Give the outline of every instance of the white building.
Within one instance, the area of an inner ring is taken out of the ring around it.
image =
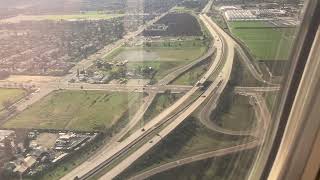
[[[228,10],[225,12],[225,16],[228,21],[232,21],[249,20],[256,20],[257,18],[257,16],[253,14],[250,10],[246,10],[240,9],[242,10]]]

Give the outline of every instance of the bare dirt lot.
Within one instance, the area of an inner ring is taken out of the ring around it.
[[[50,148],[52,148],[53,147],[55,143],[57,138],[58,138],[58,134],[48,133],[41,133],[36,139],[31,142],[34,143],[35,143],[43,147]]]
[[[3,81],[9,82],[8,81],[12,82],[23,83],[28,83],[26,82],[30,83],[32,82],[35,83],[46,83],[54,81],[59,79],[59,77],[49,76],[33,76],[17,75],[11,75],[10,77],[4,80],[1,80],[0,82]]]

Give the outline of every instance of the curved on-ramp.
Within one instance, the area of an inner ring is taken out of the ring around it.
[[[177,160],[164,164],[146,171],[133,177],[129,178],[129,180],[142,180],[150,177],[154,175],[174,168],[180,166],[194,162],[207,159],[210,158],[222,156],[236,152],[251,149],[256,147],[260,144],[260,140],[254,140],[254,141],[247,143],[229,147],[204,153],[195,155]]]

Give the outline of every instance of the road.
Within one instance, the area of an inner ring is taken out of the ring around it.
[[[224,58],[226,58],[226,62],[220,74],[202,95],[186,109],[182,112],[168,125],[150,140],[151,143],[146,143],[144,144],[134,152],[125,158],[118,164],[99,179],[111,179],[119,174],[141,156],[155,145],[163,138],[164,138],[181,123],[196,109],[204,102],[211,93],[215,91],[220,92],[224,89],[227,83],[230,76],[234,57],[234,48],[231,43],[226,42],[226,47],[229,53],[223,56],[223,46],[222,39],[219,38],[220,34],[215,32],[218,31],[211,20],[201,15],[200,18],[205,24],[208,28],[210,32],[215,38],[215,45],[217,50],[215,59],[209,69],[205,74],[199,81],[201,83],[205,82],[208,77],[216,70],[218,63]],[[181,105],[178,102],[183,98],[188,98],[195,92],[199,89],[196,85],[184,96],[168,109],[174,108],[175,109]],[[144,126],[145,131],[147,131],[154,126],[150,126],[150,124],[156,122],[153,120]],[[137,139],[136,135],[134,134],[127,139],[128,142],[132,142],[132,140]],[[167,116],[161,116],[162,112],[160,115],[156,117],[162,119]],[[137,133],[143,134],[143,131],[137,131]],[[129,146],[123,146],[122,150]],[[84,177],[90,177],[89,175]],[[116,155],[119,156],[119,154]]]
[[[146,179],[154,175],[183,165],[202,160],[210,158],[215,157],[221,156],[237,152],[254,148],[260,145],[263,141],[266,131],[267,126],[270,121],[270,114],[266,108],[265,102],[263,98],[255,93],[251,94],[255,99],[256,104],[258,109],[256,111],[258,121],[257,129],[250,131],[248,131],[247,134],[239,132],[226,130],[226,129],[219,130],[216,125],[213,130],[224,134],[235,135],[251,135],[257,138],[250,142],[213,151],[200,154],[180,159],[155,167],[151,169],[138,174],[128,179],[131,180],[139,180]],[[207,104],[204,108],[206,109]]]
[[[199,114],[199,119],[203,125],[204,125],[208,128],[214,131],[225,134],[237,136],[249,136],[254,134],[256,133],[251,130],[247,131],[236,131],[223,128],[215,123],[215,121],[211,120],[211,113],[216,107],[219,101],[216,96],[218,95],[217,94],[211,95],[210,99],[209,99],[201,110]]]
[[[106,46],[102,49],[100,50],[96,53],[81,61],[68,71],[71,73],[65,76],[60,80],[59,81],[67,82],[69,81],[76,76],[78,68],[79,69],[86,69],[93,65],[94,61],[98,58],[104,57],[106,56],[116,49],[120,47],[126,43],[130,41],[135,37],[141,33],[142,33],[144,29],[153,24],[168,13],[169,12],[166,12],[161,15],[156,17],[152,20],[150,21],[138,28],[138,30],[134,32],[130,32],[126,34],[123,38],[111,44]]]
[[[263,86],[259,87],[244,87],[236,86],[234,90],[236,91],[234,92],[267,92],[278,91],[280,90],[280,86],[276,86],[266,87]]]
[[[211,32],[215,31],[211,28],[214,28],[220,34],[226,43],[227,47],[227,57],[226,63],[222,71],[219,76],[209,88],[205,92],[201,97],[186,110],[182,113],[169,125],[164,128],[158,135],[153,137],[149,142],[143,145],[137,150],[123,160],[112,169],[99,179],[111,179],[119,174],[131,164],[135,161],[156,144],[164,138],[173,130],[201,104],[203,103],[206,98],[212,93],[214,93],[217,100],[225,87],[231,73],[232,63],[233,63],[234,49],[235,45],[232,41],[232,39],[222,32],[219,32],[219,28],[205,15],[201,15],[200,17],[209,29],[210,32],[215,36],[216,34]],[[258,146],[263,138],[259,138],[265,135],[266,129],[268,127],[267,123],[267,119],[270,120],[269,113],[264,110],[268,110],[263,107],[260,115],[262,119],[266,118],[263,124],[264,128],[261,132],[255,135],[259,137],[254,146]],[[221,57],[222,48],[220,47],[217,52],[217,57]],[[239,147],[234,147],[233,152],[240,151],[243,150]],[[220,152],[223,153],[228,153],[229,149],[221,149]],[[261,99],[257,99],[257,104],[261,107]],[[209,76],[206,74],[200,81],[200,82]],[[249,148],[251,146],[248,144],[242,145]],[[218,85],[222,82],[220,86]]]
[[[184,92],[187,90],[192,93],[186,93],[185,97],[180,98],[180,101],[177,101],[179,105],[173,106],[165,110],[159,118],[151,122],[155,123],[160,122],[163,118],[167,117],[170,113],[181,105],[182,105],[184,101],[198,89],[198,86],[192,90],[191,86],[168,85],[164,85],[169,83],[173,80],[178,76],[198,63],[202,61],[212,55],[214,51],[213,48],[209,48],[208,52],[196,60],[196,61],[177,69],[164,78],[164,80],[160,80],[161,84],[159,83],[153,86],[146,86],[110,85],[98,85],[105,89],[112,88],[109,90],[114,90],[118,91],[122,89],[123,90],[127,90],[129,89],[138,92],[140,91],[149,93],[149,100],[146,100],[144,104],[140,108],[133,119],[131,119],[129,123],[123,131],[117,135],[117,138],[114,138],[111,143],[108,143],[99,154],[103,154],[103,156],[95,156],[89,159],[91,160],[85,162],[72,171],[61,179],[71,179],[76,176],[80,177],[91,170],[91,169],[99,164],[103,163],[104,161],[112,156],[112,152],[116,153],[116,152],[121,150],[123,146],[130,144],[130,142],[124,143],[116,143],[116,139],[118,140],[120,138],[134,126],[141,118],[148,107],[151,103],[155,96],[154,91],[159,92],[167,90],[171,90],[171,92]],[[97,85],[82,85],[84,90],[90,88],[90,86],[98,87]],[[79,87],[79,85],[72,84],[75,86]],[[114,145],[111,149],[110,144]],[[140,135],[136,135],[137,139]]]
[[[151,169],[132,177],[128,179],[131,180],[141,180],[146,179],[154,175],[174,168],[194,162],[204,160],[210,158],[222,156],[245,150],[251,149],[256,147],[260,144],[258,140],[252,140],[254,141],[244,144],[242,144],[221,149],[208,152],[195,155],[181,159],[176,160]]]
[[[173,81],[178,77],[188,70],[195,66],[201,62],[205,60],[211,56],[212,56],[215,50],[212,46],[210,46],[207,52],[203,55],[194,61],[184,66],[178,68],[174,71],[165,76],[163,79],[159,80],[158,84],[162,85],[171,83]]]
[[[125,134],[127,130],[122,130],[110,143],[100,150],[98,154],[92,157],[73,170],[62,178],[68,180],[77,177],[82,177],[96,169],[95,168],[118,155],[122,152],[126,152],[134,144],[142,141],[147,131],[151,132],[158,127],[159,123],[165,121],[169,115],[174,113],[187,102],[188,99],[201,88],[196,86],[193,87],[187,86],[165,85],[187,70],[194,66],[197,62],[191,63],[184,67],[178,68],[171,74],[170,74],[159,84],[152,86],[106,85],[97,85],[76,83],[71,85],[67,82],[73,78],[76,74],[77,69],[85,69],[91,66],[96,58],[101,57],[101,53],[107,51],[111,51],[121,46],[143,31],[145,27],[153,23],[167,13],[150,22],[134,33],[130,33],[122,39],[106,47],[102,50],[79,63],[70,70],[71,73],[57,81],[45,85],[39,84],[34,84],[42,89],[40,92],[33,95],[33,97],[20,104],[17,110],[22,110],[54,90],[59,89],[72,89],[105,90],[125,91],[148,92],[150,95],[145,98],[144,102],[135,115],[127,125],[126,128],[129,129],[135,125],[141,118],[151,103],[154,98],[156,93],[170,90],[173,92],[187,92],[184,96],[177,101],[171,106],[162,112],[138,131],[134,133],[123,141],[119,143],[115,140],[120,138]],[[233,40],[222,30],[205,14],[201,14],[200,18],[208,28],[214,39],[214,49],[216,49],[216,54],[215,59],[208,70],[199,81],[200,84],[204,83],[208,78],[217,68],[218,63],[225,58],[226,63],[218,76],[214,81],[201,96],[194,102],[183,112],[177,115],[172,122],[159,133],[160,136],[154,136],[151,141],[154,142],[145,144],[118,164],[106,174],[101,179],[110,179],[120,173],[137,159],[141,156],[165,137],[181,123],[211,95],[212,93],[217,100],[225,87],[230,77],[234,56],[235,45]],[[201,57],[205,57],[211,53],[209,52]],[[209,11],[207,5],[204,11]],[[228,152],[228,148],[221,151]],[[203,61],[201,58],[196,61]],[[211,0],[208,5],[213,2]]]
[[[82,60],[69,70],[69,74],[60,78],[60,79],[54,81],[50,83],[42,84],[44,83],[29,83],[31,84],[26,83],[18,84],[14,82],[6,82],[0,81],[0,87],[11,87],[18,86],[18,88],[25,87],[36,87],[40,89],[40,92],[31,94],[27,99],[23,99],[17,103],[15,105],[18,111],[22,111],[31,105],[50,93],[55,90],[69,87],[68,83],[71,79],[75,77],[78,69],[86,69],[93,65],[94,61],[102,56],[106,56],[107,55],[116,49],[120,47],[133,38],[141,33],[147,27],[151,25],[167,14],[167,12],[159,16],[148,22],[144,25],[138,28],[138,30],[134,32],[130,32],[121,39],[117,41],[106,46],[102,49],[87,58]],[[102,88],[100,86],[96,86],[98,90]],[[96,88],[92,88],[93,91]],[[110,87],[109,91],[112,88]],[[89,85],[88,88],[89,91]]]

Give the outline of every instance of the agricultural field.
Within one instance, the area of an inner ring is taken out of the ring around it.
[[[79,20],[104,20],[113,18],[117,17],[121,17],[125,15],[123,14],[107,14],[102,12],[94,11],[88,11],[90,12],[86,12],[75,14],[66,14],[46,15],[20,15],[10,18],[1,20],[0,23],[18,23],[24,21],[37,21],[50,20],[57,21],[64,20],[68,21],[68,20],[72,21]]]
[[[25,90],[21,89],[12,89],[0,88],[0,112],[4,107],[4,103],[9,101],[10,103],[14,102],[19,99],[23,97],[26,92]]]
[[[119,180],[122,179],[127,179],[137,173],[147,170],[160,165],[164,163],[170,162],[181,158],[191,156],[197,154],[215,150],[243,143],[249,141],[248,137],[233,137],[221,134],[219,134],[208,129],[201,124],[198,119],[193,117],[189,117],[170,134],[157,145],[141,157],[115,179]]]
[[[132,105],[138,102],[143,95],[136,93],[123,93],[121,92],[113,93],[98,91],[76,91],[62,90],[60,91],[56,91],[43,98],[21,113],[11,119],[4,124],[3,127],[8,128],[24,128],[47,129],[63,129],[68,130],[91,131],[100,131],[107,130],[113,127],[121,117],[129,112],[130,114],[135,112],[136,108]]]
[[[231,33],[241,40],[248,48],[251,53],[256,60],[286,60],[288,59],[292,44],[293,44],[296,28],[283,28],[275,27],[267,22],[228,22],[229,30],[230,28]]]

